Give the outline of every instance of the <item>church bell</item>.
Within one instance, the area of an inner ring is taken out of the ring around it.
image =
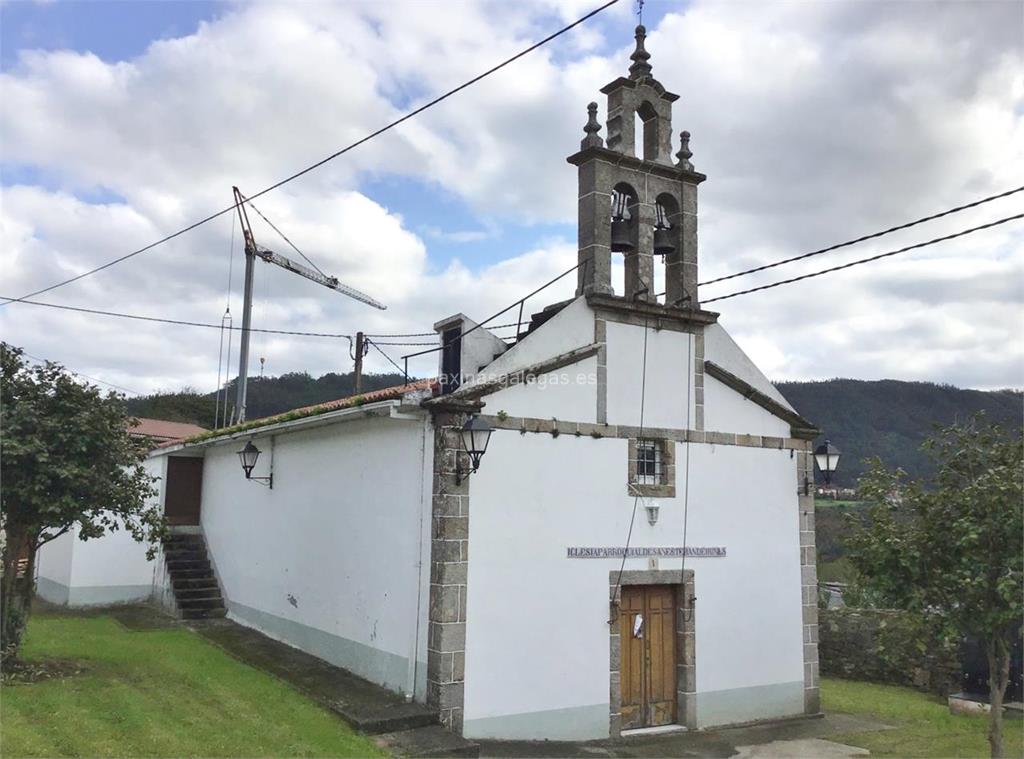
[[[611,223],[611,243],[610,247],[613,252],[626,253],[632,251],[634,247],[631,234],[629,221],[621,218],[614,218]]]
[[[659,226],[655,228],[653,238],[653,250],[656,255],[665,256],[672,254],[675,250],[675,245],[672,240],[671,229]]]

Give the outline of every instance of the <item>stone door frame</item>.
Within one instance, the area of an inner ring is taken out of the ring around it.
[[[676,600],[676,723],[689,729],[696,729],[695,620],[694,570],[685,570],[681,576],[680,570],[628,570],[621,572],[614,570],[609,572],[609,595],[610,603],[609,630],[610,700],[609,733],[612,738],[621,736],[621,682],[620,678],[621,644],[619,621],[619,607],[622,586],[639,585],[665,585],[674,587]]]

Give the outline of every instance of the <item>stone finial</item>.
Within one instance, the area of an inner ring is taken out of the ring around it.
[[[689,147],[689,143],[691,135],[687,130],[680,133],[680,149],[675,155],[679,159],[676,165],[681,168],[693,171],[693,165],[690,160],[693,154]]]
[[[603,147],[603,140],[598,134],[601,128],[601,126],[597,119],[598,106],[596,102],[591,102],[588,106],[588,120],[583,129],[586,134],[585,138],[581,142],[581,149],[586,149],[590,147]]]
[[[642,25],[638,25],[635,32],[636,48],[630,57],[633,63],[629,68],[630,79],[638,80],[651,75],[652,67],[648,62],[650,58],[650,54],[646,50],[644,46],[646,34],[646,28]]]

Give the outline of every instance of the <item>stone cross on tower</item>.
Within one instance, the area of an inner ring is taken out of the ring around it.
[[[600,90],[607,96],[607,138],[602,145],[596,103],[590,103],[580,151],[566,159],[578,168],[579,260],[577,295],[594,293],[615,294],[611,283],[612,229],[613,215],[622,223],[616,225],[616,248],[625,255],[625,292],[618,294],[630,300],[656,301],[653,280],[656,228],[666,270],[666,306],[697,309],[697,185],[707,178],[693,169],[688,132],[683,132],[676,162],[672,162],[672,104],[679,96],[668,91],[653,77],[649,51],[645,49],[646,30],[642,25],[636,27],[636,47],[631,57],[629,76],[616,79]],[[637,116],[642,123],[641,156],[635,153]]]

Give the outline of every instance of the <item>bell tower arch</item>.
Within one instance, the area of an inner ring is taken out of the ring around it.
[[[617,79],[600,89],[607,97],[607,139],[601,140],[597,103],[590,103],[580,151],[566,159],[578,168],[579,263],[577,295],[596,293],[619,296],[631,300],[656,302],[653,277],[655,263],[666,266],[666,307],[699,308],[697,289],[697,187],[706,177],[692,168],[688,131],[680,134],[680,150],[672,156],[672,104],[680,97],[668,91],[653,77],[649,54],[645,47],[646,29],[637,25],[629,75]],[[615,293],[611,283],[612,255],[624,255],[625,293]],[[635,145],[642,146],[642,155],[637,155]]]

